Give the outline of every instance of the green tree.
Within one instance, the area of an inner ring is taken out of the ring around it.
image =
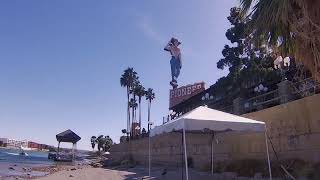
[[[96,140],[97,140],[96,136],[92,136],[91,139],[91,144],[93,151],[94,149],[96,144]]]
[[[105,142],[104,147],[104,151],[107,152],[108,152],[113,144],[113,140],[108,136],[105,136],[106,141]]]
[[[276,81],[280,79],[272,68],[273,67],[272,60],[271,56],[267,52],[266,46],[255,46],[249,39],[250,36],[247,34],[245,30],[248,25],[248,20],[242,19],[240,15],[241,9],[235,7],[230,9],[230,16],[227,18],[233,27],[227,30],[226,35],[227,39],[231,42],[232,46],[226,45],[222,51],[223,58],[217,62],[217,67],[220,69],[229,68],[229,74],[225,77],[219,79],[215,84],[213,88],[214,89],[222,94],[230,93],[232,95],[228,94],[230,100],[236,96],[242,95],[247,88],[259,83],[263,82],[267,80],[274,80]]]
[[[138,79],[137,73],[132,69],[134,68],[127,68],[122,75],[120,79],[120,82],[121,86],[126,88],[127,96],[127,136],[130,130],[131,125],[130,118],[130,105],[129,107],[130,92],[133,86]]]
[[[102,150],[105,142],[105,139],[103,135],[99,135],[101,136],[98,136],[96,142],[97,140],[98,148],[97,146],[99,153],[101,150],[101,148]]]
[[[241,0],[241,9],[242,7],[241,15],[250,21],[247,31],[250,35],[255,44],[267,44],[272,49],[274,53],[279,55],[295,57],[295,59],[301,61],[313,74],[317,80],[320,80],[320,20],[319,16],[320,10],[320,1],[314,0],[259,0],[255,1],[251,0]]]
[[[145,93],[146,99],[148,102],[148,134],[150,130],[150,118],[151,104],[152,102],[155,98],[155,93],[154,93],[152,88],[148,88],[148,89]]]
[[[102,149],[105,152],[109,151],[109,150],[111,147],[113,143],[112,139],[108,136],[106,136],[100,135],[100,137],[99,135],[97,139],[98,147],[98,148],[99,153]]]

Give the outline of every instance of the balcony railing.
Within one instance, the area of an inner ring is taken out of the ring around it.
[[[263,109],[277,105],[281,104],[280,103],[280,98],[279,94],[278,89],[271,91],[257,96],[255,97],[243,100],[242,104],[244,113],[246,113]]]

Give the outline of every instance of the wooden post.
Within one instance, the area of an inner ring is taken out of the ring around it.
[[[60,140],[58,143],[57,156],[59,154],[60,148]]]

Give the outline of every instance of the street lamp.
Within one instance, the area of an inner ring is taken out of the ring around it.
[[[269,89],[261,84],[259,85],[254,88],[254,92],[258,93],[263,92],[267,92],[268,90]]]
[[[208,101],[213,99],[214,97],[208,93],[207,93],[203,96],[202,96],[201,100],[204,101]]]
[[[285,57],[283,60],[282,56],[278,56],[274,61],[274,67],[276,70],[280,70],[281,75],[282,79],[283,80],[287,80],[287,78],[285,76],[285,72],[289,70],[290,62],[290,57]]]

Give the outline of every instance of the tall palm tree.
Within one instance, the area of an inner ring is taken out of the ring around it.
[[[120,79],[120,83],[122,87],[126,87],[127,93],[127,136],[130,129],[130,110],[129,103],[130,95],[130,91],[132,88],[134,84],[138,79],[137,73],[132,69],[134,68],[127,68],[122,75]]]
[[[248,30],[248,32],[253,39],[258,44],[268,44],[276,54],[284,56],[294,56],[296,59],[301,61],[312,73],[317,80],[320,81],[320,20],[319,16],[320,12],[320,0],[240,0],[242,10],[242,14],[250,23]]]
[[[141,108],[142,110],[141,105],[141,100],[144,95],[145,97],[145,89],[140,83],[137,87],[136,85],[135,92],[136,90],[136,95],[138,96],[139,112],[139,121],[140,133],[141,131]]]
[[[135,117],[135,112],[138,105],[136,101],[136,99],[132,98],[131,98],[129,102],[129,107],[132,108],[132,121],[133,124],[135,119],[133,117]],[[132,129],[131,129],[130,133],[131,131],[131,136],[132,134]],[[131,127],[132,128],[132,125]]]
[[[152,88],[148,88],[148,89],[145,93],[146,99],[148,102],[148,134],[150,130],[150,115],[151,107],[151,103],[155,97],[155,95]]]
[[[138,87],[141,86],[140,81],[137,79],[134,83],[130,92],[132,95],[134,100],[136,101],[136,99],[138,92]],[[132,117],[132,121],[135,122],[136,122],[136,110],[135,108],[133,114],[135,115]]]

